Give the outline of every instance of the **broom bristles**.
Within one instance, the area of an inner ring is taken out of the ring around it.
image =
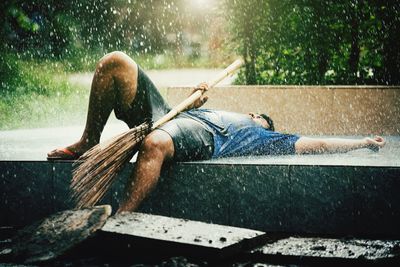
[[[137,151],[141,142],[150,131],[151,127],[150,122],[145,122],[140,125],[122,134],[111,139],[105,144],[98,144],[89,150],[78,159],[74,164],[76,166],[73,172],[73,176],[71,185],[72,195],[76,202],[76,207],[79,208],[94,206],[99,201],[100,201],[111,186],[118,173],[122,168],[132,157]]]

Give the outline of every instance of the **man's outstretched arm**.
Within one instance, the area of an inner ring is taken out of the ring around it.
[[[374,138],[353,139],[337,138],[317,138],[301,137],[295,144],[295,149],[297,154],[308,154],[331,153],[342,153],[362,148],[368,148],[376,151],[383,147],[386,144],[385,139],[379,136],[375,136]]]

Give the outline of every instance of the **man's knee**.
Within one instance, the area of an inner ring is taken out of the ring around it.
[[[166,132],[159,130],[155,130],[146,137],[143,141],[141,149],[144,153],[157,154],[158,156],[162,156],[165,158],[172,158],[174,152],[174,148],[172,138]]]
[[[137,65],[135,61],[126,54],[124,52],[118,51],[114,51],[109,53],[102,57],[98,63],[97,67],[102,70],[106,69],[110,69],[118,67]]]

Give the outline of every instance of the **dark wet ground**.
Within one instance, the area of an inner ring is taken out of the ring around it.
[[[159,233],[151,233],[153,228],[144,229],[143,225],[152,225],[138,220],[137,224],[141,224],[141,229],[126,229],[126,221],[123,217],[112,219],[108,225],[94,236],[82,242],[54,260],[38,264],[26,264],[6,263],[1,256],[5,247],[10,247],[11,240],[2,234],[0,240],[0,266],[60,266],[64,267],[75,266],[144,266],[166,266],[183,267],[206,266],[233,266],[237,267],[258,266],[290,266],[294,267],[319,266],[400,266],[400,240],[377,240],[348,237],[344,238],[300,236],[285,236],[284,234],[268,233],[264,236],[262,242],[257,241],[259,245],[255,246],[251,249],[243,249],[237,250],[233,253],[215,254],[211,253],[206,254],[193,242],[180,241],[174,242],[168,242],[159,238],[153,239],[154,236],[163,236]],[[161,223],[158,218],[154,223],[158,230],[165,229],[172,230],[172,234],[177,233],[175,228],[179,228],[178,222],[184,223],[189,221],[180,219],[172,223]],[[237,228],[236,234],[254,235],[255,231]],[[215,234],[219,236],[226,230],[217,225]],[[183,228],[197,227],[198,222],[190,222]],[[146,241],[146,230],[152,238]],[[215,232],[202,234],[211,237]],[[172,239],[169,233],[165,239]],[[212,249],[220,249],[219,244]],[[188,234],[188,239],[192,238],[192,234]],[[112,233],[111,237],[103,234]],[[187,243],[190,248],[182,246]],[[203,228],[209,227],[203,223]],[[231,231],[235,232],[236,230],[231,227]],[[223,249],[230,250],[229,246]],[[56,243],[63,242],[59,239]],[[8,229],[10,234],[13,232]]]

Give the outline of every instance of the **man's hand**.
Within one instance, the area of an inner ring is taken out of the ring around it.
[[[191,95],[196,92],[196,91],[201,90],[203,95],[189,107],[188,108],[188,109],[197,108],[201,107],[208,99],[208,96],[205,96],[204,93],[209,90],[207,89],[209,88],[207,83],[203,82],[204,83],[201,83],[197,86],[195,87],[191,93]]]

